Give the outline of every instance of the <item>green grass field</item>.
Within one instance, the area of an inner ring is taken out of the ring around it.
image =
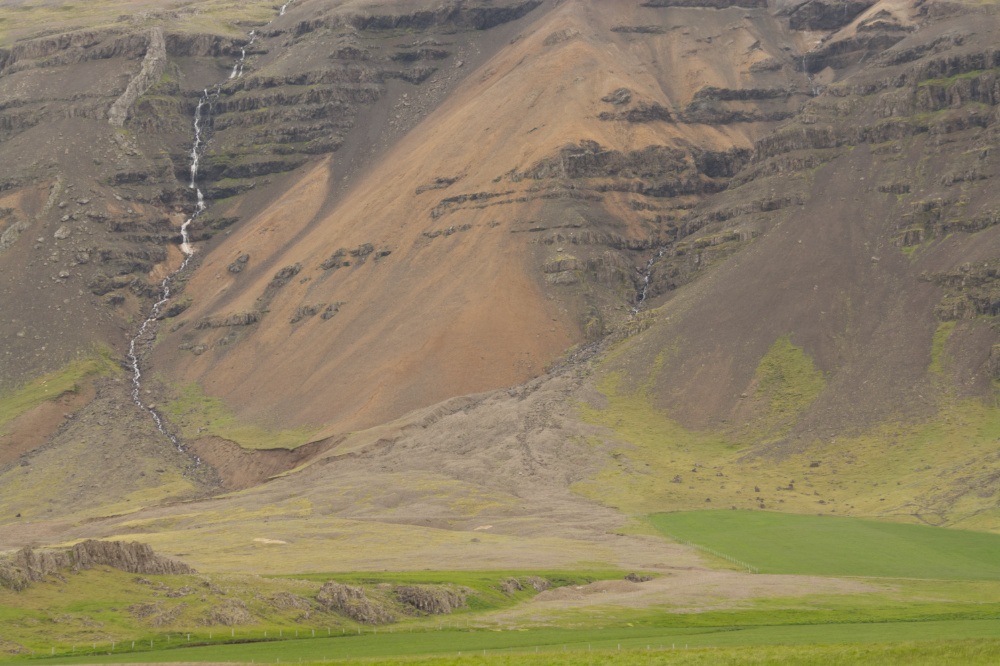
[[[436,631],[410,632],[366,629],[361,635],[343,635],[338,637],[206,646],[113,654],[108,644],[100,654],[90,653],[79,657],[33,658],[33,662],[58,664],[215,662],[280,663],[436,655],[442,657],[473,656],[539,657],[541,663],[548,663],[546,655],[569,659],[568,663],[602,663],[605,656],[620,650],[665,652],[707,647],[841,645],[888,642],[995,639],[1000,633],[1000,620],[972,622],[951,621],[922,623],[854,624],[823,626],[762,627],[695,629],[662,629],[616,628],[583,632],[563,629],[548,629],[528,631]],[[994,640],[985,653],[996,655],[1000,642]]]
[[[757,567],[760,573],[800,574],[970,580],[1000,580],[1000,535],[941,528],[836,517],[740,511],[703,511],[653,515],[649,518],[652,524],[665,534],[685,540],[701,547],[715,550]]]
[[[22,594],[0,589],[0,651],[9,639],[29,649],[19,656],[0,655],[0,660],[59,664],[216,662],[287,663],[360,660],[364,663],[535,663],[540,664],[769,663],[1000,663],[1000,535],[851,519],[757,512],[709,511],[653,515],[649,521],[665,533],[755,564],[763,573],[862,576],[857,591],[754,598],[696,608],[677,606],[667,594],[648,603],[607,602],[597,598],[585,606],[532,605],[536,591],[525,582],[538,575],[556,587],[622,578],[621,570],[539,571],[435,571],[322,573],[264,577],[226,574],[156,577],[142,584],[135,576],[111,570],[93,570],[37,584]],[[403,584],[446,584],[470,588],[469,606],[446,616],[399,616],[399,623],[370,628],[323,611],[304,616],[274,603],[282,592],[312,598],[322,583],[329,580],[364,586],[372,596]],[[244,599],[253,619],[234,627],[206,624],[207,613],[225,597]],[[165,623],[154,625],[132,612],[150,599]],[[520,578],[523,590],[503,592],[504,580]],[[178,599],[161,593],[187,585],[191,591]]]

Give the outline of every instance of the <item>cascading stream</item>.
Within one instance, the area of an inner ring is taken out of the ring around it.
[[[162,280],[159,300],[152,307],[149,315],[143,322],[137,333],[130,341],[127,357],[133,372],[131,397],[136,405],[151,416],[160,432],[170,440],[180,452],[185,452],[180,440],[166,429],[162,417],[154,407],[145,404],[141,399],[142,377],[137,346],[144,338],[155,334],[156,324],[162,309],[169,300],[171,295],[170,286],[174,278],[187,267],[194,254],[188,227],[207,209],[203,194],[197,183],[201,155],[204,148],[202,121],[204,107],[218,98],[221,92],[221,83],[211,92],[205,88],[196,106],[193,118],[194,138],[190,154],[190,175],[189,188],[196,191],[196,206],[192,214],[181,226],[181,240],[180,249],[185,258],[179,267]],[[246,50],[255,42],[257,35],[256,31],[250,31],[249,40],[241,49],[241,55],[235,64],[229,79],[237,78],[242,75],[246,57]],[[286,8],[295,0],[288,0],[280,9],[279,16],[284,15]],[[196,456],[196,464],[200,464],[200,459]]]
[[[812,96],[815,97],[819,95],[821,91],[819,86],[815,82],[809,71],[806,55],[802,55],[802,70],[808,81],[811,88]]]
[[[662,257],[671,245],[667,244],[660,247],[657,253],[649,259],[642,274],[643,280],[643,285],[637,296],[637,300],[632,310],[632,315],[635,316],[639,313],[646,299],[651,277],[653,265],[655,260]]]
[[[249,40],[241,49],[241,56],[234,65],[233,69],[229,77],[230,80],[237,78],[242,76],[244,64],[246,59],[246,49],[253,45],[257,36],[255,31],[251,30],[248,34]]]

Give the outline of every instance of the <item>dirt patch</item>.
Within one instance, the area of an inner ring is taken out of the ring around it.
[[[859,581],[810,576],[774,575],[758,575],[716,570],[693,569],[679,570],[647,582],[637,583],[626,580],[606,580],[580,586],[569,586],[545,591],[537,595],[528,605],[536,610],[543,608],[578,608],[596,604],[625,606],[637,608],[665,604],[674,607],[676,612],[689,612],[705,610],[705,606],[724,607],[752,599],[799,596],[809,594],[855,594],[873,592],[877,588]]]
[[[222,438],[213,436],[192,441],[187,444],[192,451],[216,470],[225,489],[230,491],[246,489],[260,484],[273,476],[287,471],[310,460],[328,447],[326,440],[305,445],[292,450],[281,449],[249,450],[241,448],[238,444]]]

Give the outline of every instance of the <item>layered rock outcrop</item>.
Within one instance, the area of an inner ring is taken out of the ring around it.
[[[74,545],[70,551],[41,550],[37,551],[27,546],[8,558],[0,559],[0,585],[17,590],[25,589],[32,583],[40,582],[46,577],[67,568],[88,569],[98,566],[107,566],[131,573],[150,575],[175,575],[196,573],[193,568],[179,561],[156,554],[147,543],[87,540]]]
[[[110,108],[108,112],[108,119],[110,124],[115,127],[121,128],[124,124],[130,110],[138,98],[150,90],[155,84],[159,82],[166,69],[167,63],[167,52],[162,28],[156,27],[149,31],[149,44],[141,66],[140,72],[130,80],[126,89]]]

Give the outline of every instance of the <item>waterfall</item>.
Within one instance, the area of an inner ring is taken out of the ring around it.
[[[141,399],[142,379],[138,346],[146,337],[155,337],[158,319],[171,294],[170,286],[174,278],[187,267],[194,254],[188,227],[207,209],[203,193],[197,183],[200,161],[204,146],[202,120],[204,107],[218,98],[221,92],[221,83],[211,92],[206,88],[199,99],[193,117],[194,137],[190,153],[190,178],[188,187],[196,192],[196,204],[193,213],[181,226],[181,243],[179,247],[185,258],[179,267],[162,280],[160,287],[160,296],[134,337],[130,340],[127,358],[133,372],[131,396],[135,405],[151,416],[158,430],[172,442],[181,453],[185,450],[179,439],[168,431],[159,412],[153,407],[145,404]],[[246,50],[256,41],[257,33],[252,30],[249,34],[249,40],[241,49],[241,56],[234,64],[230,79],[241,77],[246,59]],[[281,7],[279,15],[284,15],[286,7],[295,0],[289,0]],[[200,459],[195,455],[195,464],[200,464]]]
[[[233,69],[229,77],[230,80],[242,76],[244,64],[246,59],[246,49],[253,45],[257,36],[256,31],[252,30],[248,33],[249,40],[245,45],[241,47],[241,56],[234,64]]]
[[[646,299],[651,277],[653,265],[656,259],[661,258],[669,248],[669,243],[660,247],[656,254],[649,259],[643,272],[643,287],[638,291],[636,303],[632,310],[632,315],[636,316],[639,312]]]
[[[821,91],[819,86],[815,82],[809,71],[806,55],[803,53],[802,60],[802,70],[810,85],[812,96],[817,97]]]

